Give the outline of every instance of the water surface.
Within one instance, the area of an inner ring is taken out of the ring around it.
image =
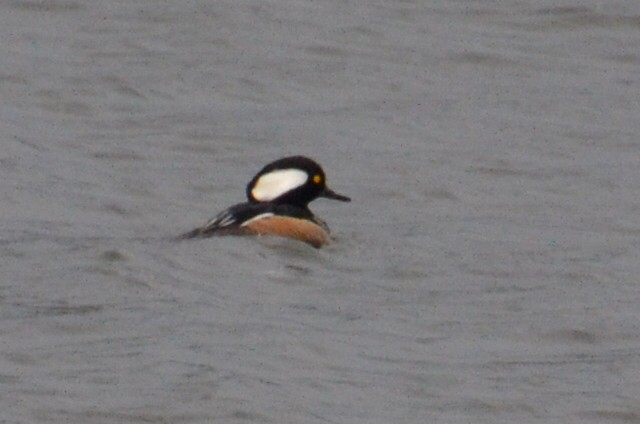
[[[363,423],[605,423],[640,422],[639,220],[640,7],[634,1],[584,1],[578,6],[553,2],[490,1],[390,2],[255,0],[206,2],[14,0],[0,3],[0,145],[1,234],[0,241],[0,373],[2,422]],[[223,208],[243,200],[245,183],[267,162],[288,154],[306,154],[323,163],[331,188],[354,198],[350,204],[319,200],[311,208],[331,225],[336,242],[323,250],[280,239],[222,238],[176,244],[171,237],[200,225]]]

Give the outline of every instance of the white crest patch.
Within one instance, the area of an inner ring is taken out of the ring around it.
[[[305,184],[308,179],[308,174],[300,169],[283,169],[273,171],[259,177],[251,191],[253,198],[258,201],[271,201],[292,190]]]

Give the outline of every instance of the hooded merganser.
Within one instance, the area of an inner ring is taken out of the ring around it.
[[[329,229],[326,223],[314,215],[308,208],[309,203],[319,197],[349,202],[350,198],[336,193],[327,187],[324,171],[315,161],[303,156],[292,156],[277,160],[267,165],[252,178],[245,191],[249,202],[237,204],[225,210],[203,225],[179,237],[184,239],[222,235],[275,235],[303,241],[317,248],[330,242]]]

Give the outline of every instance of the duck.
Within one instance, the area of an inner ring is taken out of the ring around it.
[[[246,202],[236,204],[224,210],[199,227],[180,236],[179,239],[191,239],[233,235],[277,236],[301,241],[317,248],[327,245],[332,241],[327,223],[316,216],[309,208],[309,203],[319,198],[325,198],[343,202],[351,202],[350,198],[332,190],[327,186],[325,173],[322,167],[314,160],[304,156],[287,156],[271,162],[263,167],[250,181],[246,187]]]

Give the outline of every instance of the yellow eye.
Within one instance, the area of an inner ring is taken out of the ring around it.
[[[321,176],[316,174],[313,178],[313,182],[316,184],[320,184],[322,182],[322,178]]]

